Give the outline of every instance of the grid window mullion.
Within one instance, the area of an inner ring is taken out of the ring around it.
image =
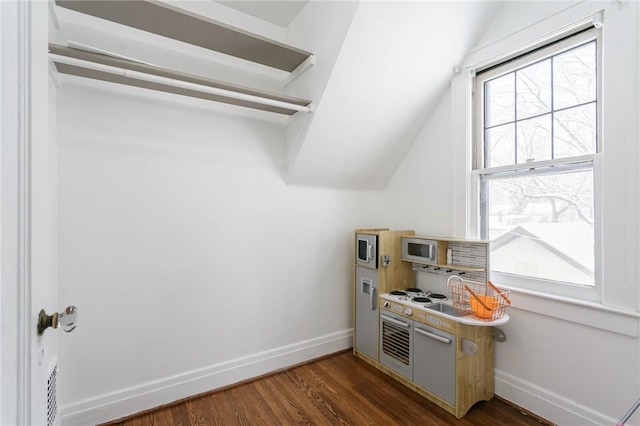
[[[554,133],[555,125],[555,115],[554,94],[555,90],[554,81],[554,60],[555,56],[550,57],[550,68],[551,76],[550,74],[551,88],[551,121],[550,126],[551,124],[550,132],[551,130],[551,159],[555,159],[555,131]]]
[[[518,73],[521,69],[516,69],[504,75],[510,75],[513,79],[513,121],[501,122],[488,127],[488,111],[491,107],[492,100],[489,96],[487,87],[487,83],[495,79],[485,81],[483,85],[485,97],[482,107],[483,107],[482,116],[484,120],[482,127],[483,137],[484,167],[490,167],[494,166],[491,161],[491,144],[487,137],[489,130],[495,128],[509,124],[513,124],[513,151],[512,156],[514,165],[518,163],[519,151],[518,147],[522,144],[522,136],[518,130],[523,124],[524,120],[528,120],[546,115],[550,116],[549,130],[550,145],[546,152],[550,151],[548,159],[556,159],[558,155],[556,151],[558,144],[556,139],[558,136],[556,118],[559,112],[572,109],[580,106],[589,104],[593,102],[598,106],[597,97],[595,101],[588,101],[567,106],[562,106],[556,109],[555,105],[557,98],[556,88],[555,87],[556,81],[554,73],[557,66],[556,59],[567,52],[564,51],[547,57],[550,61],[550,100],[551,104],[550,111],[525,118],[518,118]],[[596,121],[596,133],[597,135],[599,124],[597,118]],[[598,150],[599,141],[596,140],[596,153]],[[577,49],[584,45],[574,48]]]
[[[483,124],[482,122],[483,131],[482,135],[483,141],[483,147],[484,157],[483,162],[485,168],[489,166],[490,156],[489,145],[487,142],[487,130],[488,116],[487,118],[488,110],[488,106],[489,98],[487,92],[488,82],[484,82],[483,85]]]
[[[517,95],[518,91],[517,80],[517,71],[512,73],[514,80],[514,164],[518,164],[517,152],[518,154],[518,120]]]

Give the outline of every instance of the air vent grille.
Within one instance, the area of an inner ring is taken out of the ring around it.
[[[409,330],[385,321],[382,321],[383,331],[383,352],[388,355],[397,359],[406,365],[410,365],[410,334]]]
[[[53,426],[56,424],[56,420],[58,411],[57,402],[57,377],[58,367],[56,363],[48,378],[47,389],[47,426]]]

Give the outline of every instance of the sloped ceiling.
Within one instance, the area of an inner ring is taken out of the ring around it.
[[[171,1],[172,4],[256,33],[317,53],[326,45],[331,45],[330,54],[318,55],[317,64],[285,89],[283,73],[226,58],[216,53],[91,17],[57,8],[61,26],[50,34],[51,40],[62,44],[72,40],[170,68],[178,64],[186,71],[235,83],[312,99],[317,110],[292,124],[283,120],[283,126],[297,131],[286,131],[289,154],[287,169],[283,172],[288,183],[324,187],[372,190],[384,188],[447,88],[453,72],[483,33],[502,4],[494,1],[398,1],[325,2],[321,0],[301,1],[296,6],[280,1],[241,2],[243,7],[225,7],[236,2]],[[265,4],[274,9],[287,7],[288,29],[273,21],[273,13]],[[316,32],[312,37],[303,33],[312,26]],[[323,18],[332,22],[313,23]]]
[[[383,189],[417,135],[428,119],[432,110],[446,90],[455,69],[474,45],[502,4],[498,2],[396,2],[367,2],[360,2],[329,80],[314,114],[309,117],[308,130],[304,138],[298,141],[297,154],[290,160],[288,181],[295,184],[360,189]]]

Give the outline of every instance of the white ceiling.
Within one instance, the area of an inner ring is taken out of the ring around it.
[[[282,1],[264,0],[255,0],[251,1],[245,0],[218,0],[219,3],[281,27],[286,28],[307,4],[309,0],[286,0]]]

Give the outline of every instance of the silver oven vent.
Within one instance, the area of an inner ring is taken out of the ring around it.
[[[56,421],[58,412],[57,401],[57,376],[58,368],[57,363],[52,370],[49,376],[47,386],[47,426],[52,426],[56,425]]]
[[[410,330],[406,328],[403,328],[387,321],[382,321],[383,333],[382,344],[384,353],[400,361],[406,365],[410,365]]]

